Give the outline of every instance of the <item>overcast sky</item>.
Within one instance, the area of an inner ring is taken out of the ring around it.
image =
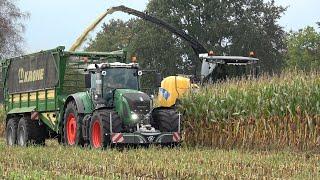
[[[26,22],[26,30],[25,34],[26,44],[26,52],[33,52],[53,48],[60,45],[66,46],[68,48],[90,23],[99,15],[108,8],[119,5],[123,5],[140,10],[144,10],[148,1],[149,0],[69,0],[20,0],[19,3],[21,10],[30,13],[30,18]],[[306,26],[309,25],[315,26],[315,22],[320,21],[320,12],[319,8],[320,4],[319,0],[275,0],[278,5],[289,6],[288,10],[279,22],[287,31],[292,30],[297,30]],[[117,18],[126,20],[130,18],[131,16],[118,12],[105,19],[106,22],[113,18]],[[100,28],[99,26],[94,33],[91,33],[91,38]]]

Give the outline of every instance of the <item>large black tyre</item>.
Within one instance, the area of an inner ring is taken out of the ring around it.
[[[122,127],[122,121],[120,117],[115,111],[109,110],[99,110],[94,112],[92,118],[90,122],[89,132],[89,136],[90,146],[95,149],[99,149],[107,147],[110,143],[110,137],[104,135],[110,133],[110,114],[111,112],[112,120],[112,132],[114,133],[118,133],[122,132],[123,128]]]
[[[16,145],[17,141],[17,136],[18,120],[20,119],[16,118],[10,118],[7,123],[6,126],[6,142],[8,146],[12,146]]]
[[[74,101],[70,101],[67,105],[65,109],[64,117],[63,130],[62,129],[63,135],[63,141],[65,145],[72,146],[80,145],[81,147],[84,143],[84,141],[82,135],[82,123],[83,115],[78,113],[78,110],[75,102]]]
[[[170,108],[157,108],[159,109],[154,109],[152,113],[152,120],[151,125],[162,132],[178,132],[179,128],[179,116],[178,112],[174,109]]]
[[[44,145],[45,143],[46,134],[46,130],[44,125],[39,125],[39,121],[35,121],[30,119],[26,117],[22,117],[19,121],[17,131],[17,143],[19,146],[38,145]]]

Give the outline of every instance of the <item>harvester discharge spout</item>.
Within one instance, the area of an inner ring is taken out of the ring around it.
[[[108,9],[95,20],[82,34],[76,41],[72,46],[69,51],[76,51],[83,43],[90,32],[94,30],[99,23],[108,15],[112,14],[115,12],[123,12],[128,14],[133,15],[142,19],[148,21],[157,25],[165,29],[178,36],[190,44],[197,56],[202,53],[208,53],[208,50],[194,37],[188,34],[184,31],[176,28],[168,23],[162,20],[148,14],[129,8],[125,6],[116,6],[118,7],[113,7]]]

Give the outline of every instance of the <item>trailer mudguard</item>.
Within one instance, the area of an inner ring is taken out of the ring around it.
[[[85,92],[79,92],[81,93],[76,93],[69,96],[68,97],[65,102],[65,107],[71,101],[75,101],[77,108],[79,113],[84,114],[88,114],[92,112],[93,110],[93,104],[91,99],[89,93]]]
[[[13,114],[19,114],[28,113],[33,111],[36,110],[36,106],[33,106],[29,107],[15,108],[11,110],[7,113],[8,115]]]

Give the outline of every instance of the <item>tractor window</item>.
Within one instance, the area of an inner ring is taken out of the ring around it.
[[[104,90],[125,89],[133,89],[137,90],[139,87],[137,69],[117,68],[109,68],[111,69],[106,69],[106,70],[102,72],[103,78],[103,84]]]
[[[103,71],[102,70],[103,90],[103,96],[109,103],[111,99],[112,101],[113,94],[113,90],[118,89],[131,89],[138,90],[139,88],[139,83],[137,69],[117,68],[110,68]]]
[[[91,77],[91,88],[94,92],[96,89],[96,74],[93,74],[92,72]]]

